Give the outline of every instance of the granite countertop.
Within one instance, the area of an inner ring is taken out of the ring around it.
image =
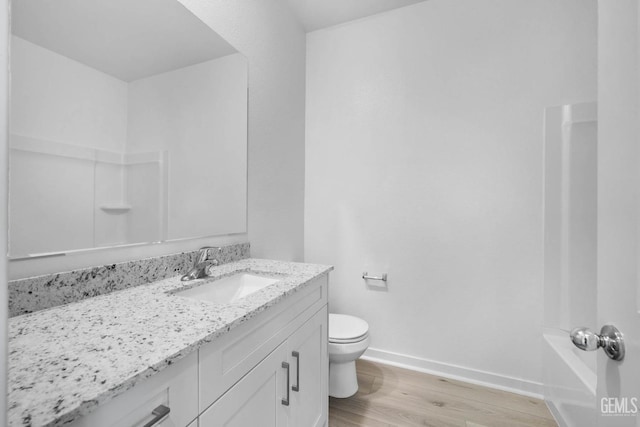
[[[183,283],[178,276],[65,305],[9,319],[8,421],[10,426],[55,426],[67,424],[113,398],[207,343],[212,341],[298,290],[315,278],[332,270],[330,266],[254,259],[246,259],[212,268],[211,278]],[[272,275],[281,280],[233,303],[216,304],[173,295],[174,291],[195,286],[203,281],[247,270]]]

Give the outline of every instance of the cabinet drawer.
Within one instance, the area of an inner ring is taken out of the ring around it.
[[[312,282],[304,289],[295,293],[219,339],[199,350],[199,383],[200,411],[204,410],[270,353],[310,317],[327,303],[327,293],[328,275],[323,275]]]
[[[142,427],[157,416],[151,413],[162,404],[170,409],[170,413],[153,427],[184,427],[190,424],[198,415],[198,392],[197,383],[198,379],[197,352],[193,352],[182,360],[147,379],[142,381],[136,386],[72,424],[73,427]]]

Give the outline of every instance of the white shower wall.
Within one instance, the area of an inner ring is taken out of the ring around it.
[[[544,316],[543,377],[545,399],[556,419],[562,419],[566,425],[585,427],[596,426],[596,379],[597,353],[578,350],[568,338],[568,331],[577,326],[585,326],[596,330],[597,298],[597,151],[597,103],[582,103],[547,108],[545,114],[544,175]]]
[[[373,342],[367,355],[528,393],[541,393],[542,280],[543,276],[542,177],[543,118],[544,107],[596,99],[596,1],[572,0],[432,0],[347,24],[311,33],[307,35],[307,79],[305,215],[305,260],[335,265],[330,292],[331,311],[358,315],[369,322]],[[360,277],[363,271],[390,274],[387,287],[368,287]]]

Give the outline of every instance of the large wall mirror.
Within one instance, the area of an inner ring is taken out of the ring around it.
[[[246,232],[247,160],[247,90],[248,72],[247,59],[176,0],[17,0],[12,3],[10,130],[10,258],[30,257],[80,250]]]

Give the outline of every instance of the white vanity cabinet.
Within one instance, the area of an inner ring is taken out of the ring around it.
[[[327,310],[326,305],[308,320],[283,343],[274,350],[244,377],[199,416],[199,427],[245,426],[278,427],[307,427],[324,426],[327,420],[328,397],[327,392],[328,365],[327,358]]]
[[[258,426],[321,427],[327,425],[328,397],[328,322],[327,299],[328,275],[324,274],[294,293],[186,357],[111,401],[75,423],[73,427],[104,427],[108,426],[143,427],[153,419],[151,412],[162,404],[170,408],[169,416],[152,426],[173,427]]]
[[[201,414],[198,427],[229,426],[271,426],[313,427],[326,425],[328,402],[328,349],[327,275],[316,279],[302,290],[290,296],[215,342],[200,349],[199,372],[199,393]]]

